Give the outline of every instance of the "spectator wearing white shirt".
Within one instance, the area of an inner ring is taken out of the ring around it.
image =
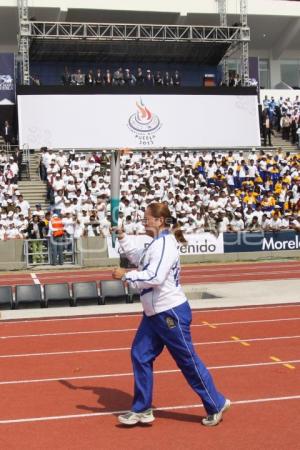
[[[261,227],[263,231],[269,231],[270,225],[270,217],[269,213],[264,213],[262,217]]]
[[[32,212],[32,216],[36,215],[41,219],[43,219],[45,217],[45,213],[42,209],[41,204],[39,204],[39,203],[35,205],[35,209]]]
[[[14,223],[13,222],[9,224],[6,231],[6,237],[8,240],[15,239],[22,239],[23,237],[22,235],[16,227]]]
[[[66,165],[68,160],[66,155],[65,155],[63,150],[59,150],[58,155],[56,158],[56,161],[60,169],[61,169]]]
[[[135,224],[132,220],[132,218],[131,216],[127,216],[125,220],[124,227],[124,232],[127,234],[131,235],[136,234],[136,229]]]
[[[99,221],[99,225],[100,231],[103,237],[111,236],[110,235],[110,226],[111,228],[110,217],[108,216]]]
[[[225,211],[223,211],[219,213],[219,217],[217,221],[217,229],[218,233],[224,233],[228,231],[229,229],[229,220],[227,216],[226,215]]]
[[[21,194],[19,195],[18,196],[18,200],[16,201],[16,205],[20,207],[22,214],[26,217],[28,217],[30,213],[30,205],[28,201],[24,200],[23,195]]]
[[[275,211],[272,218],[270,219],[269,224],[269,230],[272,231],[278,231],[281,229],[282,225],[281,218],[280,220],[279,213],[276,211]]]
[[[242,219],[242,215],[240,212],[236,211],[236,213],[235,211],[232,219],[231,219],[228,227],[228,231],[234,232],[238,232],[243,231],[245,227],[244,222]]]
[[[54,193],[64,189],[65,188],[64,181],[62,179],[60,174],[58,173],[56,173],[55,178],[53,180],[52,184],[52,188],[54,192]]]
[[[251,220],[247,225],[247,231],[252,232],[261,231],[261,225],[259,224],[258,217],[255,215],[254,214]]]
[[[188,235],[190,234],[194,234],[195,233],[197,229],[197,225],[195,221],[192,217],[189,217],[187,222],[182,226],[183,233]]]

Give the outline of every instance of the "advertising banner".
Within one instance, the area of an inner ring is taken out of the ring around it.
[[[237,233],[224,233],[224,253],[260,252],[271,251],[296,250],[300,251],[300,234],[293,231],[282,231],[280,232],[261,232],[249,233],[245,232]]]
[[[15,103],[15,72],[14,53],[0,53],[0,105],[7,105]]]
[[[40,95],[18,95],[19,133],[20,145],[28,145],[30,149],[45,146],[52,148],[152,148],[164,147],[214,148],[252,147],[260,145],[260,138],[257,95],[186,95],[182,94],[160,95],[139,94],[127,95],[86,95]]]
[[[217,237],[210,233],[201,233],[199,234],[186,235],[187,243],[185,244],[179,244],[179,250],[181,256],[191,255],[208,254],[220,254],[224,253],[223,234],[221,234]],[[148,236],[144,235],[140,235],[134,236],[134,235],[129,237],[136,248],[145,248],[153,240]],[[112,242],[110,237],[107,238],[108,252],[109,258],[117,258],[120,256],[119,249],[120,251],[118,241],[115,248],[112,247]]]

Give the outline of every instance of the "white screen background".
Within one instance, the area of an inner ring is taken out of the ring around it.
[[[18,95],[19,133],[20,146],[27,145],[31,148],[39,148],[45,146],[52,148],[120,148],[125,147],[134,148],[181,147],[219,148],[234,147],[251,147],[260,145],[259,123],[257,97],[246,95],[106,95]],[[142,102],[159,119],[161,126],[159,130],[153,134],[151,142],[143,142],[129,129],[128,124],[129,117],[137,111],[136,102]]]

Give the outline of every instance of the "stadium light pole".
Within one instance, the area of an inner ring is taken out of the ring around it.
[[[110,159],[111,171],[111,227],[118,227],[119,210],[120,196],[120,161],[121,149],[112,150]],[[116,238],[116,233],[112,232],[112,247],[115,248]]]

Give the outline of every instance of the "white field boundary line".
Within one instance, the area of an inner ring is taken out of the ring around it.
[[[31,357],[55,356],[70,355],[84,354],[95,353],[104,353],[115,352],[130,351],[132,347],[114,347],[110,348],[103,348],[91,349],[63,351],[49,352],[25,353],[18,354],[0,355],[0,360],[3,359],[26,358]],[[194,343],[194,346],[210,345],[227,344],[237,344],[239,341],[229,340],[227,341],[214,341],[206,342]],[[255,338],[251,340],[253,341],[255,340],[260,341],[269,340],[273,340],[280,339],[271,337],[272,338]],[[300,338],[297,336],[290,337],[290,339],[295,339]],[[241,339],[244,341],[250,342],[250,339]],[[283,339],[288,339],[287,337],[280,337]]]
[[[141,317],[143,313],[135,314],[125,314],[119,313],[108,315],[101,315],[101,311],[98,315],[92,315],[81,317],[72,317],[72,316],[65,318],[33,319],[15,320],[0,321],[0,326],[8,326],[11,324],[35,323],[54,322],[68,321],[69,322],[73,321],[94,320],[113,319],[117,319],[137,317]],[[268,305],[249,306],[231,307],[226,307],[225,304],[223,308],[215,309],[214,308],[206,309],[200,310],[202,309],[193,310],[193,315],[201,314],[206,313],[225,312],[238,311],[259,310],[287,308],[296,308],[300,307],[300,303],[288,303],[290,304]]]
[[[52,337],[63,336],[84,335],[112,333],[133,332],[137,330],[137,328],[125,328],[123,329],[113,329],[97,330],[66,332],[48,333],[17,335],[0,336],[0,339],[4,340],[9,339],[15,339],[22,338],[20,339],[29,338]],[[271,322],[294,321],[300,320],[300,316],[295,318],[269,319],[265,319],[254,321],[241,321],[227,322],[217,323],[211,322],[210,325],[220,326],[245,324],[267,323]],[[199,328],[200,327],[206,327],[208,324],[192,324],[191,327]]]
[[[129,410],[116,410],[114,411],[107,411],[95,413],[74,414],[57,416],[32,417],[30,418],[12,419],[0,420],[0,425],[15,424],[21,423],[44,422],[59,420],[77,419],[86,418],[90,418],[102,416],[113,416],[127,412]],[[273,397],[242,400],[231,401],[231,404],[234,405],[257,404],[275,402],[296,400],[300,400],[300,395],[293,395],[295,396]],[[154,411],[168,411],[185,410],[197,408],[203,408],[203,404],[191,404],[189,405],[179,405],[169,406],[154,408],[153,407]],[[199,418],[199,424],[200,422],[200,416]]]
[[[30,384],[45,383],[49,382],[66,381],[86,380],[99,379],[116,378],[125,377],[129,377],[133,376],[133,372],[127,372],[123,373],[119,373],[101,374],[81,376],[63,377],[59,377],[44,379],[15,380],[8,381],[4,381],[0,382],[0,385],[9,385]],[[300,363],[300,360],[290,360],[286,361],[282,361],[266,362],[243,364],[228,365],[216,366],[208,366],[207,368],[210,370],[238,369],[243,368],[241,369],[256,367],[263,367],[276,365],[289,364],[291,363],[294,364]],[[157,375],[174,374],[180,373],[182,371],[179,369],[169,369],[167,370],[161,370],[153,371],[153,374]]]

